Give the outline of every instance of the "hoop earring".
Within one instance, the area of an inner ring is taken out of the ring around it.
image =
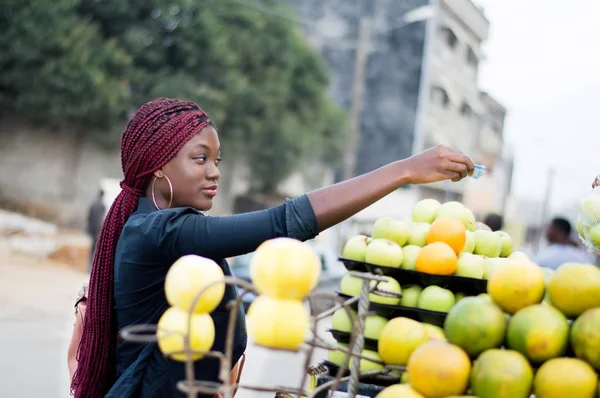
[[[162,210],[158,205],[156,201],[155,192],[155,182],[159,178],[155,176],[152,182],[152,186],[151,190],[153,203],[158,210]],[[165,177],[169,185],[170,191],[170,199],[168,204],[166,208],[170,208],[172,203],[173,197],[173,189],[172,184],[169,178],[165,175],[163,176]]]

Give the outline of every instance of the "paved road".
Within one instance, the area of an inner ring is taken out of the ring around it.
[[[66,364],[66,351],[74,318],[72,310],[73,298],[87,276],[67,268],[27,258],[0,256],[0,397],[21,398],[68,398],[68,372]],[[242,379],[243,383],[263,386],[276,385],[297,386],[303,373],[304,355],[268,351],[259,347],[249,346],[247,360]],[[273,393],[256,393],[241,389],[237,398],[273,398]],[[326,355],[324,351],[318,349],[311,364],[316,364]],[[324,330],[329,321],[323,320],[320,334],[326,336]]]

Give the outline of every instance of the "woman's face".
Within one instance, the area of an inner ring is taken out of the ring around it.
[[[160,170],[153,174],[158,177],[155,183],[155,194],[157,203],[161,209],[168,206],[171,195],[170,187],[165,176],[169,178],[172,184],[173,194],[171,207],[192,207],[201,211],[206,211],[212,208],[213,200],[217,193],[217,186],[220,175],[219,167],[220,157],[220,144],[217,131],[211,126],[207,126],[187,142],[171,160]]]

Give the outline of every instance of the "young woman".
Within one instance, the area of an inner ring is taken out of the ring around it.
[[[209,217],[201,213],[210,209],[218,190],[220,154],[220,144],[216,127],[196,104],[172,99],[158,99],[142,106],[131,120],[122,138],[122,165],[125,179],[121,182],[122,189],[109,211],[98,241],[89,283],[83,329],[72,386],[76,398],[117,397],[170,397],[183,396],[176,388],[177,382],[184,379],[184,364],[163,358],[156,344],[142,344],[123,341],[117,342],[118,330],[134,324],[155,324],[168,306],[163,287],[166,274],[171,264],[182,255],[195,254],[212,259],[221,265],[226,275],[232,274],[225,258],[252,252],[264,241],[283,236],[305,241],[348,218],[404,185],[431,183],[449,179],[457,182],[473,172],[473,164],[467,156],[447,147],[439,146],[404,160],[394,162],[374,171],[335,185],[313,191],[267,210],[225,217]],[[223,303],[238,297],[235,288],[230,286],[226,290],[223,302],[213,313],[216,331],[214,349],[223,351],[228,315]],[[217,381],[218,362],[212,359],[203,359],[195,363],[196,378],[203,380]],[[241,313],[236,327],[233,364],[238,362],[245,350],[247,341],[244,317]],[[260,162],[260,157],[249,161]]]

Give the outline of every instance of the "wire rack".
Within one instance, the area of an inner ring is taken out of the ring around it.
[[[198,292],[190,309],[195,308],[202,295],[214,285],[220,284],[233,285],[242,289],[238,298],[227,303],[229,314],[228,327],[224,352],[216,351],[198,351],[190,349],[189,340],[190,323],[188,322],[187,333],[182,334],[185,349],[181,352],[174,352],[170,355],[185,354],[185,380],[178,381],[177,388],[191,398],[197,398],[199,393],[213,395],[219,393],[225,398],[232,398],[238,389],[244,389],[265,392],[272,392],[282,396],[313,398],[327,391],[336,391],[341,383],[348,382],[347,394],[352,398],[356,398],[360,378],[382,375],[389,375],[394,370],[404,371],[405,367],[386,365],[382,362],[361,355],[364,345],[364,324],[366,316],[369,315],[369,294],[376,292],[379,296],[401,297],[401,294],[391,292],[378,288],[379,283],[386,280],[381,276],[369,273],[350,272],[352,275],[362,279],[361,294],[346,300],[333,293],[314,292],[307,296],[311,315],[315,312],[317,299],[330,299],[336,303],[332,308],[312,316],[310,337],[300,349],[306,353],[304,373],[297,387],[277,386],[269,387],[248,385],[243,383],[232,383],[229,376],[233,366],[232,361],[235,326],[244,295],[250,292],[257,294],[255,286],[239,278],[228,277],[210,284]],[[309,374],[314,369],[310,365],[316,348],[328,350],[340,350],[346,354],[343,362],[332,379],[309,391],[306,387]],[[318,334],[318,323],[341,308],[345,308],[352,323],[350,342],[347,349],[323,340]],[[194,371],[194,358],[200,355],[219,359],[220,366],[218,382],[197,380]],[[126,327],[121,332],[121,336],[124,340],[140,343],[157,342],[158,326],[145,324]],[[361,358],[383,366],[383,369],[360,372]],[[355,304],[358,308],[358,316],[353,316],[350,309]],[[164,336],[175,332],[161,331]],[[349,375],[345,376],[349,369]]]

